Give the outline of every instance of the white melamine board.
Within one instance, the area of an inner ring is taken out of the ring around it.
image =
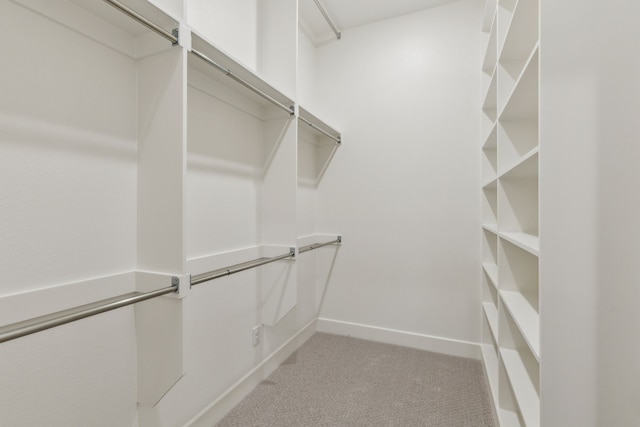
[[[497,44],[498,54],[502,51],[505,41],[518,0],[498,0],[497,15]]]
[[[187,4],[187,23],[193,30],[221,48],[249,68],[255,71],[258,65],[258,38],[259,2],[255,1],[219,0],[189,0]]]
[[[484,313],[489,325],[492,334],[495,340],[498,335],[498,312],[496,306],[492,303],[482,303]]]
[[[497,411],[500,426],[513,427],[524,427],[526,426],[519,413],[518,408],[509,379],[505,370],[504,362],[500,356],[499,358],[498,379],[499,385],[499,401]]]
[[[498,154],[499,173],[503,173],[513,168],[523,162],[537,153],[538,141],[538,117],[532,119],[512,120],[500,120],[498,127],[498,139],[500,148]]]
[[[497,20],[493,19],[486,46],[485,47],[484,56],[482,64],[482,70],[485,74],[490,75],[494,74],[497,61],[497,30],[496,21]]]
[[[498,189],[498,227],[500,231],[524,233],[537,236],[539,231],[538,198],[537,153],[534,157],[522,163],[500,178]]]
[[[136,187],[136,68],[132,59],[42,15],[8,0],[0,5],[0,24],[12,36],[0,42],[0,55],[3,59],[0,105],[0,209],[3,213],[0,228],[0,268],[3,277],[0,293],[9,294],[122,273],[135,269]]]
[[[538,69],[539,65],[538,54],[538,46],[537,42],[532,51],[527,53],[525,57],[521,57],[501,60],[498,65],[497,69],[498,79],[498,110],[502,111],[507,100],[526,72],[531,68]]]
[[[486,149],[490,150],[493,149],[497,149],[497,122],[496,125],[492,127],[488,135],[483,141],[482,149]]]
[[[186,258],[184,221],[186,152],[185,130],[186,90],[186,52],[177,48],[172,50],[143,59],[138,63],[138,135],[139,139],[138,160],[138,268],[143,270],[165,272],[180,274],[184,271]]]
[[[506,119],[510,120],[528,118],[534,118],[538,116],[538,56],[536,53],[532,58],[517,81],[514,83],[512,92],[506,96],[506,102],[504,106],[500,111],[500,120]]]
[[[508,165],[505,165],[505,169],[500,171],[500,176],[501,180],[538,180],[538,150],[539,152],[537,145],[525,153],[520,158]]]
[[[494,24],[496,14],[496,10],[498,1],[496,0],[487,0],[485,3],[485,8],[483,13],[482,28],[482,32],[490,32],[491,28]]]
[[[540,426],[540,403],[538,387],[538,367],[536,362],[517,350],[501,348],[500,355],[513,389],[514,394],[520,410],[523,419],[527,427]]]
[[[481,351],[485,369],[493,402],[498,402],[498,359],[495,350],[492,345],[482,344],[481,347]]]
[[[484,271],[487,275],[491,281],[494,287],[498,288],[498,267],[496,264],[492,263],[483,263],[482,266]]]
[[[293,106],[293,100],[253,71],[213,44],[207,39],[197,32],[192,32],[192,49],[202,54],[240,79],[287,107]],[[279,115],[289,116],[290,112],[281,110],[264,98],[242,84],[230,77],[224,72],[192,54],[189,60],[189,67],[198,71],[243,95],[258,105],[264,106],[266,110],[274,110]],[[265,111],[264,116],[270,116],[275,113]]]
[[[500,53],[500,61],[508,61],[520,58],[526,57],[538,41],[539,36],[538,32],[539,26],[538,22],[539,4],[539,0],[517,0],[517,4],[512,16],[504,44]]]
[[[520,232],[504,232],[500,231],[499,234],[500,238],[506,240],[524,250],[536,256],[540,255],[539,254],[539,237],[534,235],[529,234]]]
[[[497,224],[482,224],[482,228],[496,235],[498,234]]]
[[[530,348],[535,358],[539,361],[540,357],[539,343],[540,329],[539,302],[538,294],[532,293],[524,293],[516,291],[500,290],[500,296],[503,302],[522,334]]]

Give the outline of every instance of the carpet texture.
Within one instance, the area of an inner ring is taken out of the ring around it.
[[[221,421],[217,427],[281,427],[392,426],[493,427],[497,425],[480,361],[328,334],[316,333]]]

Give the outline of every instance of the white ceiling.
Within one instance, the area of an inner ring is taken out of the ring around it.
[[[339,31],[402,15],[448,3],[457,0],[319,0]],[[319,44],[335,38],[334,34],[313,0],[299,0],[300,25],[315,44]]]

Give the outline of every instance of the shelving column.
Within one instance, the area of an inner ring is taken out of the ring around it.
[[[483,103],[485,125],[483,129],[483,219],[483,307],[486,320],[483,330],[483,358],[501,426],[540,426],[539,382],[540,360],[540,331],[538,271],[539,266],[538,161],[538,49],[538,0],[500,0],[487,2],[483,31],[488,31],[488,41],[483,68],[487,90]]]

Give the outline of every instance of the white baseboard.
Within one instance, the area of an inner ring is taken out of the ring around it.
[[[338,335],[349,336],[379,342],[407,347],[461,357],[473,358],[480,360],[481,356],[480,344],[471,342],[415,333],[361,324],[346,322],[323,318],[317,318],[317,331]]]
[[[316,321],[315,319],[306,325],[295,335],[282,345],[261,363],[230,388],[220,397],[205,408],[188,422],[183,427],[210,427],[215,425],[250,393],[258,384],[269,376],[274,371],[294,352],[316,332]]]

